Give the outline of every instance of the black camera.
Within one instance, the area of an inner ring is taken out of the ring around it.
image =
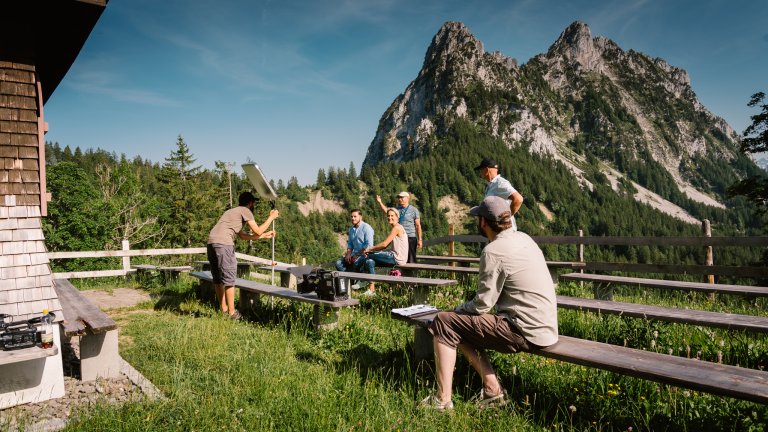
[[[349,296],[346,279],[338,276],[338,272],[330,271],[320,268],[314,268],[307,272],[302,272],[301,277],[301,281],[297,285],[297,292],[304,294],[308,293],[315,292],[320,299],[328,301],[336,301],[347,300]]]
[[[35,326],[42,321],[41,317],[33,318],[26,321],[9,322],[8,320],[12,316],[5,314],[0,314],[0,349],[5,351],[33,347],[39,342],[38,328]]]

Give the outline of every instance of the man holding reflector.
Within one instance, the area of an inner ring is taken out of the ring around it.
[[[236,237],[245,240],[250,240],[274,238],[276,234],[274,230],[266,231],[270,224],[278,217],[279,213],[276,209],[272,209],[267,219],[260,225],[256,224],[252,211],[255,204],[255,196],[249,192],[244,192],[239,195],[238,206],[226,211],[218,221],[209,234],[207,245],[207,253],[210,264],[214,287],[222,312],[227,314],[230,318],[239,319],[241,315],[234,307],[234,287],[237,274],[237,260],[235,254],[234,242]],[[242,229],[246,224],[254,234],[248,234]]]

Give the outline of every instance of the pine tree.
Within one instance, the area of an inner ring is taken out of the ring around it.
[[[160,181],[164,190],[164,196],[166,200],[165,211],[161,218],[162,222],[166,229],[166,238],[172,246],[181,247],[190,247],[193,243],[193,238],[196,230],[199,211],[207,206],[210,206],[210,202],[206,202],[201,195],[201,185],[198,179],[201,167],[193,165],[196,160],[193,156],[183,138],[180,134],[176,143],[176,148],[165,160],[160,173]]]

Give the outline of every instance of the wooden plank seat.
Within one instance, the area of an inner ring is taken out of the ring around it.
[[[192,266],[159,266],[148,264],[137,264],[130,267],[136,271],[136,275],[139,281],[147,281],[152,275],[157,274],[161,277],[163,284],[177,280],[179,276],[182,272],[188,272],[194,269]]]
[[[60,323],[64,336],[71,337],[76,336],[80,338],[80,357],[81,377],[82,381],[91,381],[97,378],[110,378],[120,376],[120,358],[118,348],[118,336],[117,323],[88,299],[66,279],[54,279],[54,288],[61,304],[64,320]]]
[[[404,270],[410,273],[414,273],[420,271],[439,271],[458,274],[479,274],[479,267],[468,267],[448,266],[436,264],[406,263],[395,267]],[[553,261],[546,261],[554,282],[557,282],[559,276],[556,269],[563,268],[576,269],[583,268],[585,264],[581,262]],[[479,258],[477,258],[477,262],[479,262]],[[465,258],[472,258],[470,257],[462,257]]]
[[[252,307],[252,302],[257,300],[259,295],[265,295],[312,304],[314,309],[313,323],[317,329],[326,330],[337,327],[340,308],[359,305],[359,300],[351,298],[339,301],[329,301],[318,298],[316,293],[301,294],[292,290],[245,279],[237,278],[234,286],[240,290],[240,308]],[[212,285],[213,279],[209,271],[196,271],[190,273],[190,276],[197,278]]]
[[[421,304],[427,302],[429,289],[433,287],[442,287],[456,285],[457,281],[453,279],[445,279],[423,278],[407,276],[395,276],[352,272],[337,272],[338,276],[353,280],[369,282],[394,283],[399,283],[415,287],[411,301],[412,304]],[[275,272],[284,273],[290,273],[290,269],[295,266],[278,265],[274,267]],[[262,266],[261,270],[271,271],[274,266]]]
[[[560,335],[558,343],[543,349],[530,351],[530,353],[575,364],[607,370],[612,372],[685,388],[764,404],[768,404],[768,372],[663,354]],[[429,324],[436,314],[430,314],[417,317],[403,317],[392,313],[393,318],[424,328]]]
[[[761,296],[768,296],[768,287],[739,285],[717,284],[713,284],[702,282],[691,282],[619,276],[580,273],[567,273],[559,276],[561,280],[590,282],[598,285],[613,284],[633,286],[642,286],[667,289],[675,289],[715,293]],[[610,292],[601,295],[600,292],[605,292],[604,288],[596,288],[596,297],[604,299],[610,299]]]
[[[721,328],[732,330],[743,330],[763,333],[768,332],[768,318],[764,317],[695,310],[630,303],[591,299],[579,298],[557,295],[557,304],[560,308],[626,316],[645,319]]]
[[[245,261],[238,261],[237,266],[237,275],[242,278],[248,276],[250,272],[252,267],[261,266],[265,265],[262,263],[251,262]],[[201,271],[210,271],[210,261],[194,261],[195,266]]]
[[[345,277],[349,280],[354,280],[371,282],[392,283],[400,283],[411,286],[414,288],[409,302],[413,305],[427,303],[430,289],[456,285],[458,282],[453,279],[440,279],[424,278],[405,276],[394,276],[352,272],[338,272],[339,277]],[[418,342],[416,346],[426,351],[417,353],[417,355],[424,356],[431,354],[432,346],[420,342],[431,338],[425,329],[417,327],[414,333],[414,340]],[[284,274],[289,274],[290,270],[293,266],[278,265],[276,266],[267,266],[261,267],[261,269],[270,271],[274,268],[275,271]]]

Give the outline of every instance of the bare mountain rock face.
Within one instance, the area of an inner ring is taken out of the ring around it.
[[[522,146],[532,153],[545,154],[565,163],[583,188],[592,186],[582,176],[587,161],[600,161],[602,172],[629,177],[651,193],[656,192],[652,181],[643,182],[648,170],[655,170],[673,181],[680,193],[697,202],[721,208],[724,195],[722,174],[741,179],[745,173],[732,165],[750,164],[738,150],[739,137],[728,124],[701,104],[691,86],[688,72],[634,50],[625,51],[606,37],[593,37],[587,24],[575,21],[563,31],[546,53],[535,56],[522,66],[514,59],[497,52],[489,53],[464,24],[450,21],[442,26],[428,47],[423,65],[417,76],[382,115],[376,134],[368,149],[363,166],[373,166],[383,162],[412,160],[430,152],[439,152],[442,138],[457,120],[468,121],[503,141],[508,148]]]

